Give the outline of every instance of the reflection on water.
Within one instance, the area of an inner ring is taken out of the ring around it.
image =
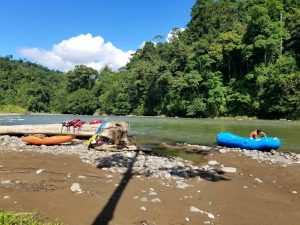
[[[199,165],[207,161],[203,156],[203,155],[195,153],[190,152],[186,152],[182,150],[168,147],[169,148],[161,146],[161,143],[154,141],[153,140],[149,142],[147,139],[141,138],[136,138],[135,140],[137,145],[143,147],[141,148],[149,149],[158,154],[175,157],[179,157],[186,160],[192,161],[194,165]]]
[[[159,147],[160,146],[153,146],[153,148],[152,148],[154,152],[159,154],[163,154],[174,157],[178,157],[182,158],[186,160],[192,161],[195,165],[199,165],[207,161],[201,154],[185,152],[186,151],[176,149]]]
[[[241,120],[219,119],[195,119],[173,118],[136,117],[109,116],[109,120],[124,121],[129,122],[130,126],[129,133],[137,140],[145,140],[149,144],[165,142],[171,144],[182,143],[186,143],[212,146],[216,145],[216,137],[218,132],[231,132],[241,136],[247,137],[252,130],[261,129],[270,137],[276,137],[280,138],[282,145],[279,150],[282,151],[292,151],[300,153],[300,121],[270,120]],[[97,119],[104,119],[104,117],[87,116],[77,115],[2,115],[0,118],[0,125],[31,124],[47,124],[60,123],[63,121],[78,118],[87,122]]]

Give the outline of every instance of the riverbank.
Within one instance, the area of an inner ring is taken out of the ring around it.
[[[58,146],[38,146],[26,145],[18,137],[1,136],[0,141],[0,196],[3,200],[0,203],[1,210],[23,212],[35,212],[60,221],[66,224],[199,224],[245,225],[262,224],[297,224],[300,219],[299,173],[300,167],[298,163],[288,164],[280,162],[269,162],[245,157],[242,152],[234,149],[214,148],[198,154],[200,158],[204,156],[206,163],[196,165],[181,159],[140,152],[104,152],[84,149],[83,144],[80,140],[76,140],[69,144]]]

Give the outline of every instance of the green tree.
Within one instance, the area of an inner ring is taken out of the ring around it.
[[[94,85],[96,80],[97,80],[99,75],[97,71],[95,69],[88,67],[84,65],[77,65],[74,70],[70,71],[66,74],[66,79],[67,77],[68,83],[67,87],[70,93],[71,92],[78,90],[82,88],[89,90],[91,90]]]

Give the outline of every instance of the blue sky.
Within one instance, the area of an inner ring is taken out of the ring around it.
[[[144,41],[151,40],[158,34],[167,35],[172,28],[184,28],[190,19],[190,12],[195,0],[99,0],[0,0],[0,18],[1,24],[0,45],[0,55],[3,56],[11,54],[16,58],[24,58],[39,63],[54,69],[67,70],[72,68],[73,64],[78,63],[86,64],[92,66],[98,63],[98,69],[105,64],[114,64],[105,58],[117,58],[120,56],[120,66],[123,62],[121,58],[125,58],[138,48],[139,48]],[[71,54],[80,54],[82,52],[86,58],[82,59],[75,57],[71,58]],[[44,62],[52,59],[57,61],[52,65]],[[90,51],[84,49],[84,45],[89,46]],[[69,62],[68,66],[61,66],[65,62]],[[94,48],[98,48],[97,52],[91,52]],[[109,52],[112,52],[111,56],[105,57]],[[115,68],[119,67],[116,63]],[[70,55],[66,56],[68,52]]]

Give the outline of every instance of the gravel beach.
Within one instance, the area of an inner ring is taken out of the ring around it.
[[[205,163],[197,164],[178,158],[169,157],[141,151],[98,151],[85,149],[82,141],[76,139],[70,143],[54,146],[41,146],[27,145],[19,137],[0,136],[0,209],[6,211],[25,212],[36,213],[67,224],[209,224],[248,225],[259,224],[280,224],[294,225],[299,224],[300,218],[300,155],[293,153],[264,152],[182,144],[177,144],[179,148],[191,149],[206,159]]]

